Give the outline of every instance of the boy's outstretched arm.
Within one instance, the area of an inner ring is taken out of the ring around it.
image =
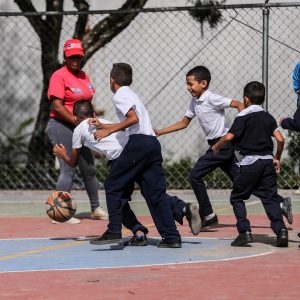
[[[217,154],[222,146],[227,143],[234,139],[234,135],[232,133],[228,133],[222,137],[216,144],[212,146],[212,149],[215,154]]]
[[[97,118],[89,119],[88,124],[93,125],[95,125],[97,130],[94,134],[94,136],[95,140],[99,140],[108,136],[113,133],[118,131],[123,130],[139,122],[139,119],[135,111],[131,108],[126,115],[127,117],[126,119],[119,123],[111,124],[101,124]]]
[[[63,159],[69,166],[74,168],[75,167],[77,166],[79,154],[79,149],[73,149],[71,154],[69,157],[68,155],[65,147],[61,144],[56,144],[55,146],[54,144],[53,151],[54,155],[55,155],[59,158]]]
[[[230,106],[230,107],[235,108],[238,110],[239,113],[241,111],[245,108],[243,103],[237,100],[232,100]]]
[[[281,173],[280,172],[280,161],[284,146],[284,139],[280,131],[279,130],[275,130],[273,133],[273,135],[277,142],[277,148],[276,153],[273,159],[273,163],[277,174]]]
[[[156,129],[154,130],[157,136],[160,136],[166,134],[183,129],[184,129],[188,126],[192,119],[188,117],[185,116],[182,120],[168,127],[161,129]]]

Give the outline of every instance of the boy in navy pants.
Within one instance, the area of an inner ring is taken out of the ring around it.
[[[88,119],[95,118],[95,113],[91,101],[85,100],[79,100],[74,104],[73,111],[77,124],[76,128],[74,130],[72,140],[72,151],[69,156],[64,145],[60,144],[54,145],[53,152],[56,156],[62,159],[71,167],[76,167],[78,163],[78,159],[82,148],[84,146],[100,154],[104,155],[109,161],[109,165],[112,167],[117,160],[128,140],[128,138],[123,131],[116,132],[105,138],[98,141],[94,139],[95,126],[90,126],[88,123]],[[124,191],[122,198],[123,205],[122,218],[122,222],[125,227],[132,231],[133,237],[125,244],[131,246],[146,246],[148,242],[146,235],[148,233],[148,229],[139,222],[130,207],[128,201],[130,201],[134,188],[134,182]],[[101,123],[110,124],[112,123],[104,119],[100,119]]]
[[[288,232],[283,221],[280,204],[277,193],[277,175],[280,170],[280,160],[284,145],[284,139],[278,129],[276,121],[271,115],[263,110],[261,106],[263,104],[265,96],[265,88],[263,84],[255,81],[247,84],[244,89],[244,101],[245,109],[238,114],[227,134],[220,139],[212,148],[214,153],[218,154],[226,143],[233,142],[243,158],[239,163],[239,172],[234,181],[230,199],[237,222],[237,227],[239,234],[235,240],[230,244],[233,246],[242,246],[253,241],[250,224],[247,218],[247,213],[244,201],[249,199],[250,195],[255,191],[260,194],[260,198],[268,217],[271,222],[271,227],[273,231],[277,236],[276,247],[288,247]],[[277,149],[273,159],[273,145],[272,136],[277,140]]]
[[[232,182],[238,172],[237,161],[234,146],[230,143],[224,146],[217,155],[214,155],[211,147],[223,136],[226,134],[229,128],[225,122],[225,109],[230,107],[241,111],[244,107],[240,101],[228,98],[215,94],[208,89],[211,79],[211,75],[208,69],[203,66],[197,66],[186,73],[186,81],[188,90],[192,96],[190,104],[183,119],[180,121],[166,128],[155,131],[158,136],[186,128],[194,117],[197,117],[206,137],[207,142],[210,146],[204,155],[200,157],[193,168],[190,173],[189,180],[199,204],[199,211],[202,222],[202,228],[217,225],[218,221],[217,215],[213,211],[207,192],[203,177],[219,167],[229,176]],[[290,198],[283,199],[279,196],[283,206],[283,213],[288,219],[290,224],[292,221],[291,203]],[[260,198],[260,193],[255,191],[254,195]]]
[[[90,119],[90,124],[95,125],[97,130],[94,135],[96,140],[104,138],[117,131],[124,130],[129,137],[129,140],[118,159],[111,169],[111,171],[104,184],[109,215],[109,221],[108,228],[103,235],[98,238],[91,240],[90,243],[98,245],[117,242],[121,241],[122,201],[121,201],[123,190],[127,188],[132,182],[136,181],[141,188],[141,192],[147,203],[154,222],[162,238],[157,246],[163,248],[181,248],[181,238],[174,221],[172,209],[174,206],[179,207],[186,211],[186,216],[192,229],[193,233],[200,231],[201,224],[198,209],[195,205],[186,204],[181,200],[166,193],[166,183],[162,167],[162,161],[161,148],[152,128],[151,122],[147,111],[137,95],[129,87],[132,82],[132,68],[127,64],[123,63],[113,64],[110,76],[110,81],[111,89],[114,94],[113,100],[120,123],[112,124],[101,124],[98,119]]]

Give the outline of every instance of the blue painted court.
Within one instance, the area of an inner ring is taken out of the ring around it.
[[[225,260],[239,259],[254,256],[265,255],[272,252],[272,247],[258,244],[253,247],[234,248],[230,246],[232,240],[216,238],[190,238],[184,237],[181,249],[163,249],[155,247],[159,240],[159,238],[149,238],[149,245],[145,247],[136,247],[120,245],[102,245],[100,246],[90,245],[88,238],[60,238],[14,239],[4,239],[0,240],[0,272],[10,272],[52,270],[90,269],[107,268],[113,268],[147,266],[174,264],[203,262]]]

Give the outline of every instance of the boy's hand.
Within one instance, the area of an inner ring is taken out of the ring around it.
[[[214,154],[218,154],[219,150],[219,148],[217,144],[216,144],[212,146],[212,150]]]
[[[97,142],[98,141],[110,135],[111,133],[112,132],[108,129],[99,129],[101,130],[96,130],[94,134],[94,138]]]
[[[160,136],[160,130],[156,129],[154,129],[154,131],[157,137]]]
[[[280,173],[281,169],[280,160],[274,158],[273,160],[273,164],[275,168],[276,174],[278,175]]]
[[[66,156],[67,152],[65,147],[63,146],[65,145],[60,144],[56,144],[55,146],[54,144],[53,151],[54,155],[55,155],[60,158],[64,158]]]
[[[282,122],[282,121],[287,118],[285,117],[281,117],[283,118],[280,118],[278,122],[279,124],[280,126]]]
[[[98,118],[90,118],[89,120],[88,118],[88,123],[89,125],[93,125],[98,129],[102,129],[104,124],[101,123]]]

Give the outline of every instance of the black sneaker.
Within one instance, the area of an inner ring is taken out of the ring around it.
[[[188,203],[187,202],[186,209],[186,218],[189,224],[189,228],[190,227],[193,234],[194,235],[198,235],[201,230],[201,219],[199,214],[199,210],[196,204]]]
[[[111,244],[118,243],[122,242],[122,235],[120,234],[115,233],[111,233],[107,231],[103,233],[103,235],[97,238],[94,238],[90,240],[90,244],[96,245]]]
[[[288,247],[288,233],[287,229],[284,228],[278,233],[276,243],[276,247]]]
[[[237,247],[246,245],[247,244],[253,242],[253,238],[251,232],[247,231],[243,233],[239,233],[239,234],[235,240],[231,243],[231,246],[237,246]]]
[[[169,242],[163,239],[163,240],[160,241],[157,245],[158,248],[181,248],[182,246],[181,241]]]
[[[285,217],[290,225],[291,224],[293,223],[292,205],[290,196],[285,198],[283,198],[282,207],[281,206],[282,213]]]
[[[148,240],[146,236],[147,235],[139,236],[134,235],[130,240],[124,243],[125,246],[147,246],[148,244]]]
[[[203,228],[208,227],[215,226],[219,224],[217,215],[214,216],[214,217],[208,220],[203,219],[202,222],[201,227]]]

